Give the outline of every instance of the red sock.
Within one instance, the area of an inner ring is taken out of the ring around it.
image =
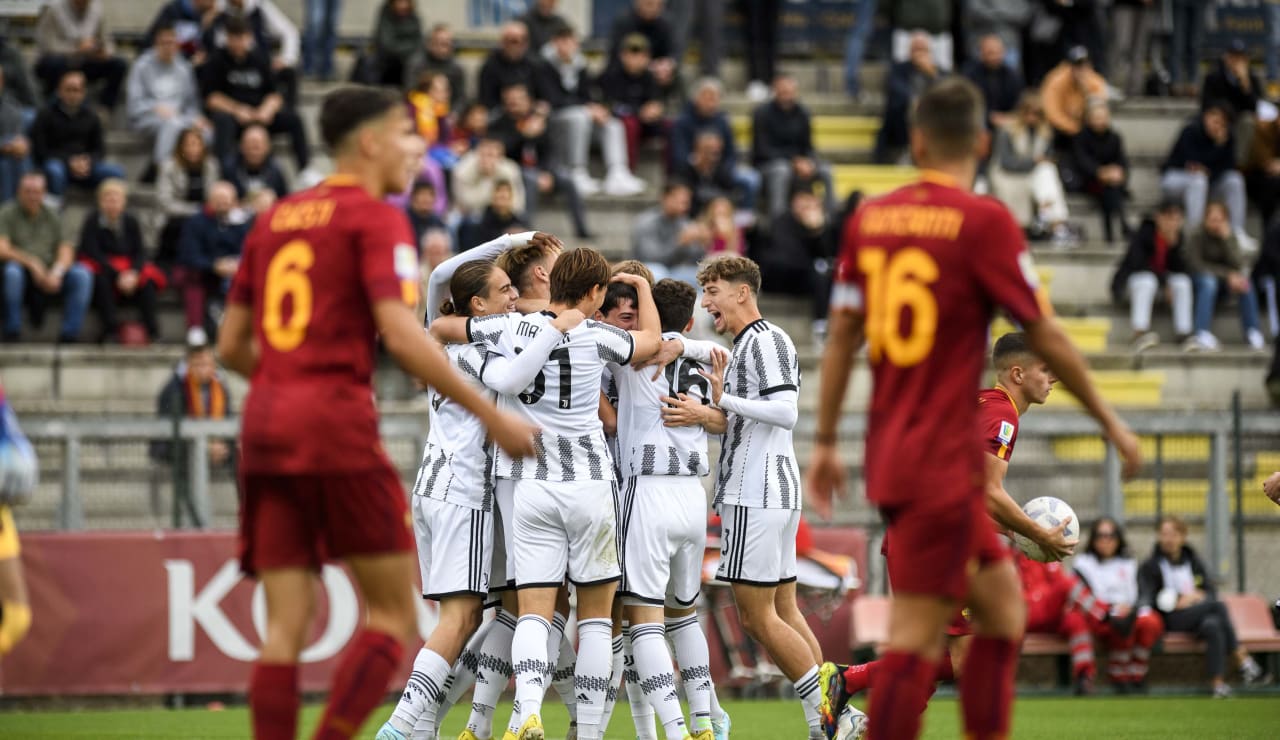
[[[933,663],[913,654],[887,651],[882,658],[872,686],[871,701],[868,713],[873,718],[868,727],[868,740],[915,740],[919,733],[922,715],[933,687],[936,667]]]
[[[256,663],[252,671],[249,692],[249,701],[252,719],[253,735],[256,740],[295,740],[297,719],[300,701],[298,690],[298,668],[296,664],[274,664]]]
[[[938,682],[954,682],[956,678],[952,656],[949,650],[944,650],[943,656],[937,666],[935,680]]]
[[[855,695],[867,690],[874,680],[882,661],[877,660],[861,664],[848,666],[843,674],[846,691],[851,695]]]
[[[400,642],[387,634],[366,629],[359,634],[338,667],[324,715],[314,735],[315,740],[345,740],[355,735],[369,714],[387,694],[387,687],[403,656],[404,650]]]
[[[1013,698],[1013,680],[1016,669],[1019,644],[1012,641],[976,635],[966,657],[964,676],[960,684],[960,691],[966,740],[998,740],[1009,736],[1011,707]]]

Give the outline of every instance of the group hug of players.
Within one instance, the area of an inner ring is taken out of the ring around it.
[[[803,487],[791,440],[798,412],[799,360],[789,337],[758,314],[759,268],[745,257],[712,256],[699,269],[700,302],[719,333],[733,337],[731,355],[683,337],[699,297],[695,286],[617,271],[592,249],[565,250],[546,234],[516,236],[474,249],[434,271],[427,297],[430,340],[405,304],[417,299],[417,263],[403,216],[379,199],[405,184],[408,122],[394,98],[361,87],[332,92],[321,108],[320,130],[334,154],[337,176],[277,204],[251,231],[218,338],[226,366],[251,378],[241,435],[243,567],[262,580],[267,600],[267,634],[249,685],[255,737],[293,738],[298,716],[298,659],[315,605],[313,574],[324,558],[345,558],[364,596],[369,618],[339,667],[316,738],[348,738],[377,704],[414,630],[413,603],[404,599],[415,533],[425,595],[440,601],[440,623],[416,658],[408,684],[380,738],[435,737],[446,708],[474,681],[475,695],[464,738],[492,738],[496,699],[514,675],[517,696],[503,738],[544,740],[541,705],[550,684],[570,706],[577,738],[601,740],[623,674],[641,738],[654,737],[653,713],[670,740],[723,738],[730,731],[711,684],[706,645],[694,612],[703,550],[708,433],[722,435],[713,499],[724,523],[718,578],[732,585],[741,624],[795,685],[812,737],[834,737],[844,705],[860,679],[872,687],[870,720],[849,710],[847,734],[913,739],[944,662],[947,627],[964,606],[969,620],[960,691],[966,737],[1007,736],[1014,670],[1026,619],[1017,572],[991,518],[1061,554],[1062,531],[1038,531],[1011,501],[988,508],[983,490],[1002,478],[1020,413],[1058,380],[1097,420],[1132,474],[1140,462],[1136,438],[1090,384],[1085,362],[1050,314],[1017,224],[999,202],[969,192],[986,134],[981,96],[969,82],[952,78],[930,88],[913,110],[912,154],[923,170],[921,181],[864,204],[845,226],[821,377],[814,452]],[[885,517],[888,572],[893,591],[887,647],[875,670],[827,663],[795,602],[795,539],[803,493],[824,516],[846,481],[836,433],[850,375],[864,344],[873,382],[865,455],[866,495]],[[400,365],[432,388],[430,436],[409,509],[380,444],[371,391],[374,333]],[[1013,351],[996,357],[1002,383],[980,405],[996,426],[980,434],[979,397],[990,323],[999,307],[1024,328]],[[576,599],[577,651],[564,640],[568,586]],[[499,614],[477,633],[483,607],[500,600]],[[691,711],[686,723],[677,688],[675,664]]]

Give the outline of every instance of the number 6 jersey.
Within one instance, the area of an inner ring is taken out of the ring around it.
[[[250,309],[260,355],[244,406],[241,465],[245,472],[291,474],[366,471],[389,465],[381,445],[372,385],[376,330],[372,306],[383,299],[415,303],[419,276],[413,235],[404,212],[371,197],[354,179],[333,177],[318,186],[285,198],[259,217],[245,242],[243,255],[227,300]]]

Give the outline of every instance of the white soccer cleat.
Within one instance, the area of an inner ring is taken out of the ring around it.
[[[846,705],[839,716],[836,740],[862,740],[866,734],[868,722],[868,715],[851,705]]]
[[[391,722],[387,721],[379,730],[374,740],[408,740],[407,736],[393,726]]]
[[[722,712],[720,720],[712,719],[712,724],[714,740],[729,740],[732,723],[730,717],[727,712]]]

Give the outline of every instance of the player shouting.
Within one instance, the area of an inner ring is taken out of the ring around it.
[[[533,450],[534,430],[527,422],[502,413],[449,367],[446,355],[423,333],[411,307],[417,300],[418,266],[411,231],[403,213],[380,200],[387,193],[405,189],[410,123],[396,95],[371,88],[345,87],[326,96],[319,120],[322,136],[334,155],[336,174],[318,186],[285,199],[256,220],[230,293],[218,347],[225,366],[251,379],[241,434],[243,498],[241,520],[242,568],[261,580],[266,594],[268,628],[250,686],[250,707],[255,738],[294,738],[299,707],[297,662],[315,610],[314,576],[327,558],[346,559],[369,609],[367,622],[340,664],[316,738],[350,738],[382,697],[416,627],[412,589],[413,545],[404,491],[380,443],[372,383],[375,335],[408,372],[475,415],[502,448],[520,456]]]
[[[1002,552],[982,498],[983,462],[974,392],[983,370],[987,334],[995,307],[1002,306],[1025,328],[1030,346],[1102,426],[1132,474],[1141,463],[1137,439],[1099,394],[1088,377],[1086,364],[1037,294],[1037,278],[1020,229],[999,201],[972,195],[970,189],[986,139],[981,95],[971,83],[953,77],[926,91],[916,107],[911,134],[912,154],[924,170],[920,181],[864,205],[845,225],[828,342],[823,360],[815,447],[809,475],[809,494],[820,513],[829,514],[833,494],[843,487],[846,472],[836,450],[836,429],[856,352],[866,340],[873,381],[865,454],[867,495],[885,517],[890,551],[889,576],[894,588],[885,661],[872,686],[870,738],[915,738],[942,653],[945,626],[964,601],[971,608],[976,636],[966,658],[967,676],[960,686],[964,725],[968,738],[998,738],[1008,736],[1013,677],[1025,618],[1016,569]]]

